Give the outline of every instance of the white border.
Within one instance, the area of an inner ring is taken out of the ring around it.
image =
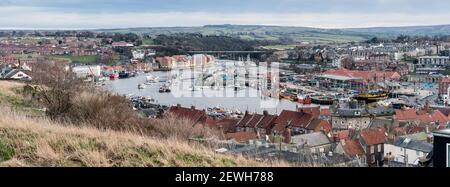
[[[450,147],[450,143],[447,143],[446,148],[446,167],[450,167],[449,162],[450,162],[449,155]]]

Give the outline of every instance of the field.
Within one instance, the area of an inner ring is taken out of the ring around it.
[[[247,25],[208,25],[210,26],[196,27],[166,27],[144,28],[115,29],[103,30],[98,30],[96,31],[109,32],[119,32],[123,33],[132,32],[142,34],[148,34],[153,37],[162,34],[185,33],[200,33],[204,35],[214,35],[227,36],[249,40],[270,40],[274,41],[285,40],[289,40],[295,43],[301,42],[320,43],[341,43],[355,41],[361,41],[369,39],[371,35],[363,35],[356,32],[348,32],[340,30],[319,29],[303,27],[289,27],[269,26]]]
[[[69,59],[72,63],[79,63],[88,65],[89,64],[95,64],[98,60],[99,57],[96,55],[81,56],[63,55],[54,55],[50,57],[53,58]]]

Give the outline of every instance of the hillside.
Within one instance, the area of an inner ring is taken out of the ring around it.
[[[337,42],[362,41],[371,37],[348,31],[343,32],[339,30],[310,28],[306,27],[291,27],[273,26],[251,25],[207,25],[200,27],[164,27],[142,28],[109,29],[95,30],[101,32],[119,32],[124,33],[131,32],[143,34],[148,34],[151,36],[156,36],[161,34],[190,33],[199,33],[205,35],[210,35],[229,36],[242,39],[255,40],[266,40],[273,41],[277,40],[288,42],[305,42],[322,43]]]
[[[82,166],[91,167],[98,166],[102,167],[115,166],[123,167],[130,166],[146,167],[151,166],[204,166],[208,167],[255,166],[272,166],[268,163],[261,163],[238,156],[218,154],[206,147],[177,139],[170,139],[152,137],[128,132],[97,129],[88,124],[83,126],[73,126],[52,121],[42,115],[30,115],[30,112],[16,102],[10,101],[21,101],[20,96],[14,91],[25,84],[8,81],[0,81],[0,126],[0,166]],[[284,164],[276,162],[275,166],[283,166]]]
[[[144,34],[148,34],[154,36],[161,34],[188,33],[199,33],[205,35],[211,35],[230,36],[243,39],[258,40],[278,40],[288,42],[301,42],[324,43],[339,43],[355,41],[355,42],[362,41],[375,37],[386,37],[390,38],[395,37],[401,34],[407,35],[422,36],[428,35],[432,36],[441,35],[450,35],[450,25],[420,26],[396,27],[384,27],[362,28],[336,29],[325,29],[305,27],[273,26],[255,25],[208,25],[200,27],[160,27],[138,28],[108,29],[101,29],[95,31],[104,32],[123,32],[121,33],[131,32]]]

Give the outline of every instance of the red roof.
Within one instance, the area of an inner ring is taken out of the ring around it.
[[[384,143],[386,138],[385,131],[384,129],[380,128],[374,128],[372,129],[365,129],[361,131],[361,137],[367,145],[375,145]]]
[[[205,123],[206,123],[207,119],[207,115],[205,111],[203,110],[199,110],[192,107],[190,108],[186,108],[179,106],[173,106],[169,109],[169,113],[171,113],[176,115],[179,117],[183,118],[188,119],[196,123],[198,122]]]
[[[404,110],[397,109],[395,112],[394,119],[402,121],[417,120],[421,122],[429,124],[430,123],[439,121],[440,124],[444,124],[450,121],[449,117],[444,115],[441,111],[437,110],[435,110],[430,113],[423,111],[418,112],[414,109],[408,109]]]
[[[349,130],[340,130],[342,131],[338,131],[333,134],[333,136],[335,140],[335,141],[344,140],[349,138],[350,132]]]
[[[342,142],[342,146],[345,153],[350,156],[364,155],[364,150],[359,141],[355,140],[345,140],[343,141]]]
[[[378,80],[382,80],[384,79],[389,80],[394,79],[398,79],[401,77],[399,73],[391,71],[370,71],[350,70],[342,68],[340,69],[333,69],[325,71],[323,74],[333,75],[349,77],[354,78],[362,78],[367,81],[374,80],[374,79]]]
[[[266,115],[256,114],[245,114],[243,118],[235,125],[238,127],[247,127],[258,128],[262,128],[266,129],[271,127],[270,126],[272,123],[277,117],[276,115],[264,114]]]
[[[320,114],[323,116],[331,116],[331,113],[329,108],[323,108],[325,109],[320,109]]]
[[[299,108],[298,111],[300,112],[304,111],[303,112],[313,115],[315,118],[319,117],[320,113],[320,107],[316,106],[318,107],[311,107]]]
[[[237,132],[233,133],[227,133],[226,132],[225,137],[227,140],[231,140],[233,139],[238,142],[245,142],[249,140],[252,140],[257,139],[257,134],[254,132]]]
[[[310,123],[313,118],[313,115],[306,113],[293,111],[283,110],[278,117],[274,122],[275,126],[272,130],[275,130],[279,132],[283,132],[287,126],[297,127],[304,128]]]
[[[238,120],[234,119],[221,119],[215,123],[215,127],[219,128],[219,127],[221,128],[223,132],[228,133],[235,132],[236,128],[236,126],[235,126]]]

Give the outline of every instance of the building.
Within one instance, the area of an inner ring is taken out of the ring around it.
[[[403,164],[406,166],[412,165],[417,166],[419,165],[419,161],[425,159],[432,150],[433,149],[433,145],[427,142],[408,138],[404,137],[400,137],[392,144],[384,144],[384,153],[386,157],[392,157],[394,162],[398,162]]]
[[[450,64],[450,57],[446,56],[423,56],[418,58],[418,65],[425,66],[449,66]]]
[[[205,110],[201,110],[197,109],[193,106],[189,108],[181,107],[182,106],[178,104],[178,105],[170,107],[168,111],[168,113],[184,119],[190,120],[190,121],[194,123],[192,125],[200,124],[205,125],[207,122],[209,118]]]
[[[235,127],[236,127],[236,131],[241,132],[256,132],[261,136],[265,135],[270,133],[270,130],[274,122],[277,118],[277,117],[278,116],[269,114],[267,111],[264,111],[262,115],[260,114],[249,114],[247,111],[245,114],[236,124]]]
[[[22,70],[18,69],[10,69],[10,70],[3,72],[5,73],[0,74],[0,78],[5,79],[25,80],[31,80],[32,78],[28,74],[29,71]]]
[[[72,67],[72,71],[75,73],[78,78],[86,78],[91,76],[98,77],[101,75],[101,66],[97,65],[87,65],[83,66],[78,66]]]
[[[285,133],[288,128],[290,132],[287,136],[304,134],[308,132],[308,131],[307,127],[314,118],[314,116],[310,114],[303,112],[291,111],[287,110],[283,110],[277,118],[273,123],[273,127],[271,129],[271,134],[281,135],[285,134]],[[289,137],[285,137],[287,142],[288,142]]]
[[[433,140],[434,138],[433,145],[433,154],[432,159],[433,167],[450,167],[450,129],[445,129],[443,130],[437,131],[433,133]]]
[[[438,94],[441,95],[446,95],[450,84],[450,79],[448,76],[443,78],[439,81],[439,87]]]
[[[333,131],[338,131],[343,130],[354,129],[358,130],[359,129],[363,129],[368,128],[371,122],[372,118],[371,116],[365,108],[350,107],[348,108],[338,108],[332,113],[331,117],[331,121],[333,129]]]
[[[334,151],[334,153],[341,154],[346,156],[349,158],[356,158],[360,160],[362,161],[360,162],[365,162],[365,153],[363,148],[358,140],[346,140],[342,139],[344,140],[339,141]]]
[[[385,130],[381,128],[376,128],[374,129],[365,129],[361,130],[359,141],[364,150],[366,159],[366,162],[368,166],[383,166],[384,162],[384,144],[386,140],[386,137]]]
[[[331,149],[332,144],[329,138],[322,132],[317,132],[313,133],[305,134],[293,136],[292,135],[290,143],[292,143],[303,149],[309,149],[311,153],[315,154],[320,153],[328,153]]]

